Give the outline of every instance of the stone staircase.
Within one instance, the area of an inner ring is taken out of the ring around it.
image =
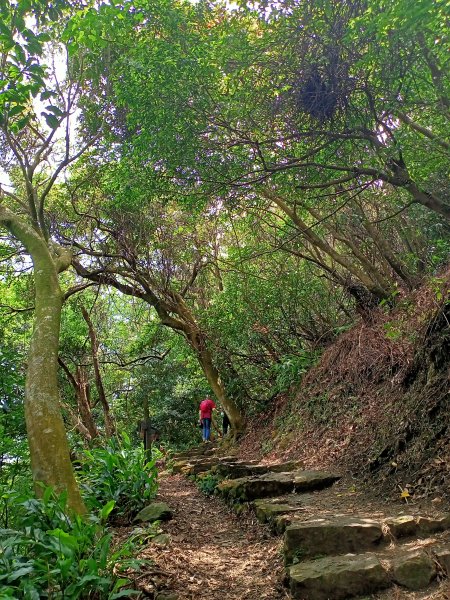
[[[231,456],[219,457],[215,452],[202,449],[203,453],[195,453],[179,456],[173,466],[174,472],[202,477],[209,473],[225,478],[218,484],[217,492],[226,501],[235,506],[248,506],[260,521],[268,524],[275,535],[283,535],[283,549],[286,568],[286,582],[294,599],[315,600],[336,600],[376,593],[395,584],[410,590],[418,590],[428,587],[433,580],[450,576],[450,514],[435,516],[408,514],[391,517],[356,516],[353,510],[344,514],[329,514],[321,518],[311,518],[318,492],[331,486],[340,479],[339,475],[322,471],[303,470],[300,463],[293,462],[274,465],[265,465],[254,462],[243,462]]]

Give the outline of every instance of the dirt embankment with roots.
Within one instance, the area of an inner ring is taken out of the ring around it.
[[[319,363],[305,377],[295,394],[289,398],[281,397],[270,413],[249,424],[249,433],[242,443],[241,451],[244,456],[256,456],[271,459],[301,458],[308,467],[334,468],[366,481],[373,489],[392,498],[399,498],[402,491],[407,490],[412,498],[425,498],[444,503],[450,502],[450,269],[438,276],[434,277],[414,293],[397,299],[395,308],[381,307],[372,313],[370,320],[362,320],[333,343],[324,353]]]

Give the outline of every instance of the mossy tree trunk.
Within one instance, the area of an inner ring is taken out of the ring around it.
[[[234,437],[238,437],[244,432],[244,422],[242,414],[236,404],[227,394],[225,387],[222,382],[218,369],[214,365],[212,356],[207,347],[205,336],[201,332],[197,331],[187,335],[188,342],[193,349],[197,357],[198,361],[213,392],[221,404],[229,419]]]
[[[69,267],[71,257],[67,252],[56,246],[52,247],[38,231],[5,207],[0,206],[0,223],[17,239],[22,242],[33,261],[35,286],[35,309],[33,331],[28,356],[25,392],[25,413],[27,432],[30,450],[32,473],[36,494],[42,494],[42,485],[51,486],[58,492],[67,491],[69,508],[82,515],[86,510],[74,474],[70,458],[69,447],[61,412],[57,377],[59,337],[63,296],[59,283],[58,274]]]

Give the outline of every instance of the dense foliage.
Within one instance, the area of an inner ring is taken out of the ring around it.
[[[438,282],[449,257],[448,121],[450,114],[445,0],[388,1],[327,0],[248,3],[128,0],[122,2],[32,1],[0,2],[0,469],[2,537],[0,557],[14,575],[2,578],[8,594],[44,598],[46,588],[67,588],[69,597],[83,597],[79,581],[84,581],[86,594],[114,595],[121,585],[111,578],[108,535],[88,520],[67,516],[61,501],[46,495],[42,501],[31,499],[32,487],[39,498],[46,487],[67,493],[67,511],[84,516],[114,500],[113,517],[129,520],[156,492],[156,469],[138,434],[146,424],[164,448],[188,446],[198,441],[197,403],[211,394],[230,418],[233,434],[240,435],[251,417],[272,411],[281,395],[287,397],[345,331],[394,310],[425,281]],[[305,406],[322,425],[331,415],[327,396]],[[12,517],[10,507],[19,493],[35,516],[29,525],[25,516]],[[404,334],[386,318],[385,339],[395,341]],[[88,555],[95,540],[97,571]],[[67,562],[76,555],[81,571]]]
[[[56,498],[49,487],[41,499],[15,497],[15,528],[0,529],[0,597],[5,598],[94,598],[111,600],[135,594],[134,590],[121,590],[129,581],[122,574],[128,568],[139,565],[132,559],[131,545],[126,545],[117,550],[111,551],[112,534],[107,532],[102,524],[106,519],[114,503],[105,506],[98,515],[85,522],[80,516],[73,516],[67,508],[67,500],[65,494]]]

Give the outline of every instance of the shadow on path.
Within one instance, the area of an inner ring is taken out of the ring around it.
[[[197,489],[195,485],[179,475],[161,477],[158,500],[167,502],[174,511],[174,519],[164,525],[164,531],[170,534],[170,543],[164,547],[157,547],[152,543],[142,555],[153,560],[164,575],[164,584],[177,593],[180,600],[284,600],[290,596],[280,583],[284,573],[280,539],[272,537],[266,528],[258,523],[252,514],[238,517],[216,498],[208,498]]]

